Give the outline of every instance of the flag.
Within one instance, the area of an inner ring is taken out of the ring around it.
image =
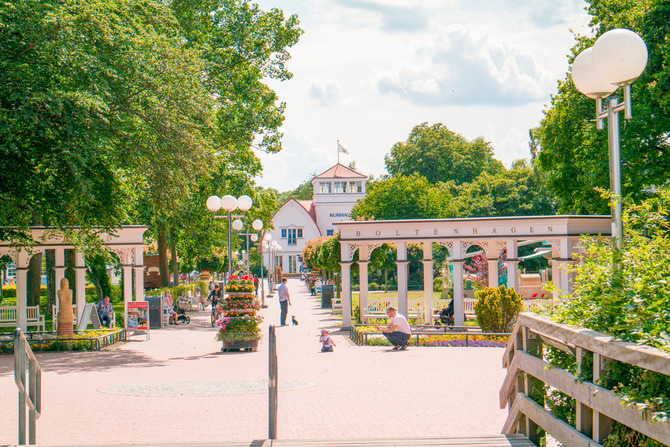
[[[349,154],[348,150],[346,149],[338,142],[338,151],[347,154]]]

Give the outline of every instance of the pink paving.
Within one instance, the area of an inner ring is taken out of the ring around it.
[[[176,443],[227,441],[247,441],[267,438],[267,391],[268,361],[267,342],[262,342],[257,353],[222,353],[213,328],[209,324],[209,313],[193,311],[191,325],[181,325],[152,331],[150,342],[141,336],[101,352],[36,354],[43,370],[43,412],[37,424],[37,443],[70,445],[77,444]],[[386,347],[357,347],[337,332],[338,321],[331,318],[329,310],[322,310],[318,299],[309,296],[302,282],[292,279],[288,283],[293,303],[288,312],[299,320],[299,326],[277,327],[277,338],[280,388],[279,399],[278,438],[283,439],[316,439],[437,437],[499,434],[507,412],[498,408],[498,392],[504,377],[501,361],[503,350],[498,348],[433,348],[413,347],[402,353]],[[0,355],[0,445],[17,443],[17,394],[13,379],[13,360],[11,355]],[[265,335],[269,324],[279,324],[279,308],[276,295],[265,300],[269,307],[263,310]],[[333,353],[321,353],[318,338],[321,328],[335,328],[331,335],[337,345]]]

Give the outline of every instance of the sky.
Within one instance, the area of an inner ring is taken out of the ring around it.
[[[256,0],[263,9],[280,8],[286,15],[297,14],[304,33],[290,52],[292,57],[287,66],[294,76],[286,82],[268,81],[286,107],[283,135],[283,150],[276,154],[257,153],[264,166],[263,175],[255,180],[259,185],[283,191],[291,190],[337,163],[337,141],[350,153],[340,155],[340,162],[346,165],[355,160],[358,172],[377,177],[385,173],[384,157],[396,142],[405,142],[413,127],[424,122],[439,123],[470,140],[480,137],[491,143],[496,157],[509,167],[514,160],[530,157],[527,132],[540,124],[543,111],[568,69],[567,55],[574,43],[574,33],[590,35],[584,0]]]

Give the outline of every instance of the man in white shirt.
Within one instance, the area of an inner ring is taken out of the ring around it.
[[[281,326],[286,326],[286,321],[288,310],[288,306],[291,304],[289,291],[287,285],[287,278],[283,278],[282,283],[278,288],[278,296],[280,304],[281,312],[280,319],[281,317]]]
[[[403,315],[399,314],[395,308],[389,306],[386,311],[386,312],[390,319],[388,325],[383,328],[376,324],[374,325],[376,329],[381,331],[384,335],[394,347],[393,350],[406,350],[407,348],[408,341],[411,335],[411,329],[407,320]]]

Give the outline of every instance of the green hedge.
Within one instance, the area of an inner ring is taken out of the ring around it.
[[[2,286],[2,298],[16,298],[16,286]],[[92,294],[97,294],[95,286],[91,285],[88,285],[85,287],[87,295]],[[40,296],[47,296],[47,286],[40,286]],[[72,285],[69,287],[72,288]]]

